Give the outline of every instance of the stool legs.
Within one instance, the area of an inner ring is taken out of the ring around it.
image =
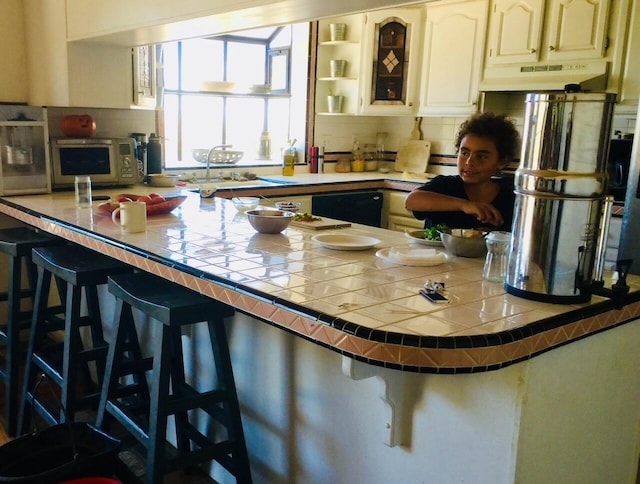
[[[85,287],[88,316],[82,317],[80,311],[83,287],[60,281],[56,278],[58,290],[63,301],[64,321],[60,321],[58,317],[52,317],[48,303],[52,274],[42,267],[38,267],[38,279],[27,355],[18,429],[20,435],[29,429],[32,412],[26,410],[31,406],[50,423],[62,423],[68,419],[73,420],[77,411],[91,405],[92,400],[96,405],[99,396],[90,375],[89,362],[95,361],[98,381],[102,381],[107,350],[107,345],[103,338],[96,288],[92,286]],[[56,416],[32,392],[38,372],[43,372],[60,387],[60,400],[63,407]],[[84,348],[79,328],[87,326],[90,330],[93,346],[88,349]],[[47,340],[47,333],[64,329],[64,342],[56,345]],[[82,378],[84,395],[78,396],[78,375]]]
[[[21,324],[25,316],[21,309],[21,300],[27,296],[33,297],[33,288],[35,284],[35,268],[28,257],[19,257],[11,257],[9,265],[9,281],[7,295],[7,325],[4,333],[6,349],[5,375],[5,398],[4,396],[6,430],[8,434],[12,436],[16,435],[19,404],[19,372],[21,364],[20,335],[22,329]],[[29,283],[29,289],[25,290],[22,287],[22,263],[25,259]]]
[[[101,428],[109,423],[109,416],[115,417],[129,433],[136,437],[146,448],[146,483],[162,483],[163,474],[215,459],[242,483],[251,483],[250,469],[228,349],[223,318],[207,322],[209,329],[216,368],[218,385],[215,389],[201,393],[186,383],[184,368],[180,325],[160,325],[153,339],[153,365],[149,368],[148,359],[128,360],[128,369],[124,358],[129,348],[134,348],[133,354],[140,350],[132,314],[131,307],[118,299],[115,324],[116,335],[110,346],[96,425]],[[227,438],[220,442],[202,434],[188,419],[188,410],[202,409],[227,429]],[[136,381],[136,390],[119,384],[121,376],[131,374],[132,368],[138,372],[144,368],[153,370],[149,376],[149,387]],[[174,415],[176,436],[176,456],[169,458],[165,452],[167,424],[170,415]],[[135,393],[145,402],[143,412],[147,422],[145,429],[125,401]]]

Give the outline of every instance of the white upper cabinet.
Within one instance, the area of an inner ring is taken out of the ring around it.
[[[540,54],[544,8],[545,0],[493,0],[491,7],[490,15],[487,56],[486,60],[487,64],[538,62]]]
[[[486,65],[535,63],[541,61],[570,61],[588,59],[599,59],[605,57],[610,0],[553,0],[549,2],[542,0],[493,0],[491,5]]]
[[[420,58],[420,45],[422,38],[423,8],[399,8],[391,10],[374,11],[363,15],[363,40],[361,48],[360,89],[361,93],[357,113],[368,115],[412,115],[416,113],[418,100],[418,62]]]
[[[488,7],[488,0],[474,0],[472,1],[441,1],[426,4],[426,14],[421,77],[419,114],[425,116],[465,116],[478,110],[479,85],[483,64]]]
[[[549,11],[546,17],[548,25],[546,39],[548,43],[542,47],[547,48],[549,60],[555,61],[603,58],[605,56],[610,0],[556,0],[550,3]]]

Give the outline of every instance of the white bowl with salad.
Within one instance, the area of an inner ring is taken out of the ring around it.
[[[443,244],[440,235],[441,231],[447,228],[445,224],[439,224],[433,227],[424,229],[405,232],[405,236],[413,242],[423,245],[432,246],[437,246],[441,247]]]

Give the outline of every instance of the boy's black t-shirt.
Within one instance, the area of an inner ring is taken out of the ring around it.
[[[452,228],[475,228],[486,227],[487,223],[482,223],[473,216],[459,211],[421,212],[413,211],[414,216],[419,220],[425,220],[425,228],[429,228],[439,224],[445,224]],[[499,185],[500,189],[496,197],[491,204],[498,209],[502,215],[504,222],[502,226],[493,228],[507,231],[511,231],[515,200],[514,187],[512,179],[506,178],[492,180]],[[469,200],[464,188],[464,183],[460,175],[438,175],[419,188],[419,190],[435,192],[454,197]]]

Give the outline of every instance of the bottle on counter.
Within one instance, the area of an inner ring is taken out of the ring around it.
[[[319,148],[318,146],[318,173],[324,173],[324,146],[320,146]]]
[[[156,134],[152,133],[149,138],[147,145],[147,156],[146,175],[153,174],[160,174],[162,171],[162,146],[160,141],[160,137]]]
[[[296,140],[289,140],[289,146],[283,150],[283,176],[294,176],[294,168],[297,155],[295,146],[294,145]]]
[[[263,160],[271,160],[271,139],[270,135],[268,131],[263,131],[260,137],[259,144],[258,155],[258,159]]]
[[[365,171],[365,162],[364,153],[361,147],[358,139],[355,139],[353,143],[352,153],[351,168],[351,172],[361,172]]]
[[[310,173],[314,173],[314,174],[318,173],[319,165],[318,166],[319,156],[319,148],[316,146],[311,146],[309,152],[309,169]]]

